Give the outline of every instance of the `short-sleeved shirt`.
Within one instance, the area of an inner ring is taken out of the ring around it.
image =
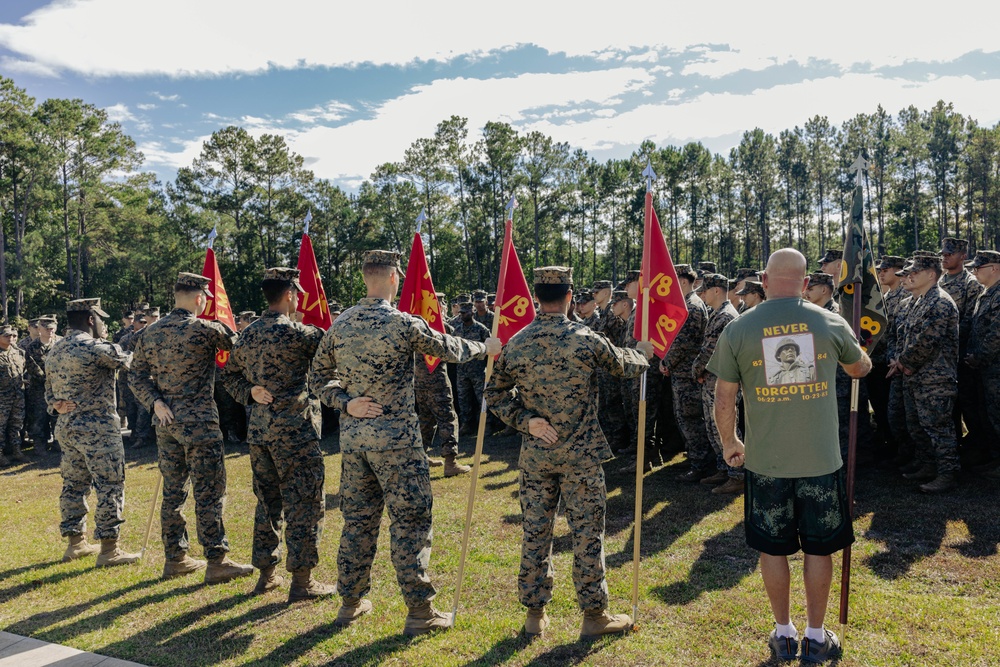
[[[812,477],[833,473],[843,465],[839,445],[835,377],[839,363],[852,364],[861,359],[862,349],[843,317],[798,298],[782,298],[763,302],[728,325],[721,336],[707,369],[723,380],[742,385],[746,412],[745,467],[755,473],[779,478]]]

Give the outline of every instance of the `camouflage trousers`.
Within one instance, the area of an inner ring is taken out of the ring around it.
[[[600,368],[597,372],[597,379],[599,391],[599,410],[598,415],[601,428],[611,448],[616,451],[629,449],[631,445],[627,423],[625,418],[624,405],[622,394],[622,381]]]
[[[209,559],[222,557],[230,550],[223,521],[223,509],[226,490],[226,472],[221,432],[217,423],[175,423],[157,428],[157,442],[160,471],[163,477],[163,497],[161,509],[161,530],[166,559],[181,558],[189,549],[188,533],[182,509],[187,499],[189,479],[194,495],[196,523],[198,540]]]
[[[994,454],[1000,457],[1000,368],[980,371],[981,400],[982,414],[987,415],[984,419],[983,430],[987,446],[992,448]]]
[[[126,396],[126,407],[128,423],[131,430],[130,441],[130,446],[142,446],[156,442],[157,437],[152,424],[152,417],[149,411],[130,392]]]
[[[645,373],[646,383],[646,409],[644,451],[644,461],[657,465],[660,461],[659,442],[655,437],[657,408],[664,379],[662,375],[655,371]],[[623,395],[626,391],[631,395],[628,404],[630,411],[630,424],[631,432],[638,441],[639,405],[641,396],[642,376],[639,377],[624,381],[622,387]]]
[[[981,384],[978,371],[963,364],[959,364],[958,371],[958,389],[953,418],[955,425],[956,436],[961,442],[963,437],[962,427],[963,423],[968,431],[967,441],[973,448],[988,448],[987,438],[984,437],[985,428],[983,416],[979,410]]]
[[[732,467],[725,463],[721,436],[714,419],[716,376],[708,373],[706,382],[702,385],[702,402],[707,435],[716,456],[716,469],[727,473],[731,477],[741,480],[744,478],[744,467]],[[741,402],[738,395],[737,404]]]
[[[838,364],[835,383],[838,409],[838,433],[842,459],[847,460],[849,442],[852,380]],[[871,426],[871,415],[869,409],[869,399],[866,379],[862,378],[859,382],[857,443],[858,451],[871,447],[873,434]]]
[[[903,377],[897,376],[890,379],[887,417],[890,431],[897,445],[897,456],[901,458],[911,458],[914,453],[914,446],[908,432],[904,396]]]
[[[125,469],[124,449],[120,434],[117,430],[96,429],[92,426],[82,427],[57,426],[58,437],[62,444],[60,467],[63,484],[60,500],[60,533],[63,537],[84,535],[86,528],[86,519],[89,509],[86,499],[93,486],[97,501],[95,512],[95,539],[117,539],[123,522]],[[119,423],[115,418],[115,429]]]
[[[5,390],[0,396],[0,434],[3,438],[2,452],[7,453],[12,453],[14,447],[20,445],[21,439],[21,432],[24,425],[25,397],[23,391],[19,389]]]
[[[432,449],[436,428],[441,457],[458,456],[458,418],[452,400],[452,392],[446,369],[442,365],[419,384],[415,383],[415,401],[421,436],[425,449]],[[416,363],[424,363],[421,359]]]
[[[599,610],[608,607],[608,591],[605,575],[604,541],[606,508],[606,491],[603,467],[597,466],[569,474],[539,473],[521,470],[519,476],[523,534],[521,562],[518,583],[520,603],[529,608],[543,607],[551,600],[554,578],[552,559],[553,531],[557,509],[561,498],[573,543],[573,579],[579,605],[582,610]]]
[[[56,417],[48,414],[44,391],[44,386],[38,387],[31,386],[26,392],[25,409],[28,434],[35,444],[36,451],[44,448],[54,434]]]
[[[265,444],[253,443],[249,445],[253,479],[253,487],[257,502],[254,525],[252,563],[257,568],[262,569],[280,564],[280,540],[282,524],[285,523],[285,542],[287,550],[286,569],[291,572],[301,568],[315,568],[319,562],[318,547],[324,523],[325,507],[324,485],[325,479],[325,465],[318,441],[310,440],[298,443],[277,442]]]
[[[344,521],[337,559],[338,571],[338,593],[345,598],[362,598],[371,589],[371,567],[375,556],[383,509],[388,509],[391,558],[402,595],[408,607],[418,606],[433,599],[437,593],[428,576],[432,537],[432,497],[427,456],[422,448],[411,447],[384,451],[346,452],[342,454],[341,467],[340,505]]]
[[[702,405],[702,386],[690,377],[690,373],[672,373],[670,378],[677,424],[685,442],[688,460],[693,468],[700,470],[710,470],[713,466],[715,458],[708,435],[704,409]]]
[[[482,407],[484,380],[484,373],[463,372],[460,365],[457,378],[458,382],[457,390],[458,400],[458,411],[463,427],[477,426]]]
[[[214,389],[214,399],[219,413],[220,425],[224,440],[237,440],[245,443],[247,436],[247,415],[243,405],[237,403],[225,389],[221,381],[217,379]]]
[[[923,464],[936,464],[938,474],[959,473],[960,465],[957,448],[957,442],[952,417],[957,388],[953,385],[950,392],[938,384],[922,386],[919,379],[905,378],[903,382],[907,429],[914,443],[916,459]]]

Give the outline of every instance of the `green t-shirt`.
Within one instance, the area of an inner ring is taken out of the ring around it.
[[[779,478],[814,477],[834,472],[843,466],[839,446],[837,405],[835,379],[838,363],[854,364],[862,357],[862,351],[852,331],[842,317],[799,298],[783,298],[765,301],[732,322],[724,329],[707,369],[721,379],[742,385],[746,415],[745,467],[755,473]]]

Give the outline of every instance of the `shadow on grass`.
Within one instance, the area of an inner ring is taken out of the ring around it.
[[[286,642],[265,656],[244,664],[244,667],[261,667],[275,665],[291,664],[322,642],[339,633],[342,629],[331,623],[313,629]],[[393,655],[417,642],[423,638],[410,638],[400,634],[386,637],[352,649],[327,661],[315,664],[336,665],[381,664],[389,660]]]
[[[205,626],[192,629],[194,624],[235,607],[253,598],[253,594],[240,594],[198,607],[123,640],[103,647],[101,651],[110,655],[159,662],[174,662],[195,667],[213,665],[226,660],[236,659],[247,651],[254,639],[252,631],[254,625],[285,612],[289,608],[286,603],[277,601],[258,607],[254,607],[241,614],[220,620]]]
[[[618,635],[608,637],[591,642],[574,642],[556,646],[542,654],[537,656],[527,663],[526,667],[567,667],[580,664],[600,651],[609,646],[614,642],[619,640],[625,635]]]
[[[759,554],[745,545],[743,524],[739,523],[729,530],[714,536],[706,541],[702,553],[692,565],[686,580],[651,589],[651,593],[668,604],[685,605],[698,599],[702,593],[733,588],[755,571]]]
[[[949,521],[962,521],[970,533],[967,541],[954,548],[969,560],[987,558],[996,554],[1000,543],[1000,508],[996,502],[997,490],[995,485],[983,480],[966,477],[958,490],[931,498],[918,493],[914,483],[902,480],[897,473],[864,469],[858,473],[856,515],[872,513],[871,524],[864,536],[869,540],[882,543],[886,549],[865,559],[864,564],[882,579],[895,580],[905,576],[916,563],[941,551]]]
[[[464,664],[463,667],[488,667],[504,663],[518,652],[530,645],[531,639],[525,635],[522,630],[518,635],[501,640],[496,643],[483,655]]]
[[[45,631],[41,630],[79,615],[96,606],[119,598],[132,592],[152,587],[162,582],[160,577],[141,581],[122,589],[117,589],[99,597],[51,611],[39,612],[6,628],[8,632],[29,636],[57,643],[64,643],[66,639],[78,636],[99,628],[108,627],[118,618],[149,604],[154,604],[175,596],[192,592],[198,589],[202,584],[191,585],[181,588],[174,588],[124,603],[90,617],[80,619],[67,626]],[[89,572],[85,570],[79,573]]]
[[[75,577],[89,573],[91,569],[80,569],[53,573],[48,576],[30,580],[20,584],[4,589],[0,589],[0,603],[6,603],[11,601],[24,594],[47,585],[56,584]],[[43,564],[42,568],[53,564],[54,563]],[[20,570],[29,570],[33,568],[29,567]]]
[[[54,560],[52,561],[44,562],[12,569],[0,572],[0,581],[4,581],[11,577],[26,573],[31,571],[45,569],[62,564],[62,560]],[[3,600],[3,591],[0,591],[0,600]]]

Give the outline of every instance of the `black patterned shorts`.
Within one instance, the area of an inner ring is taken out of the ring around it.
[[[853,525],[848,510],[844,467],[836,472],[817,477],[791,478],[775,478],[746,471],[745,518],[745,531],[747,543],[751,548],[767,554],[777,556],[793,554],[800,550],[809,555],[829,555],[854,543]]]

